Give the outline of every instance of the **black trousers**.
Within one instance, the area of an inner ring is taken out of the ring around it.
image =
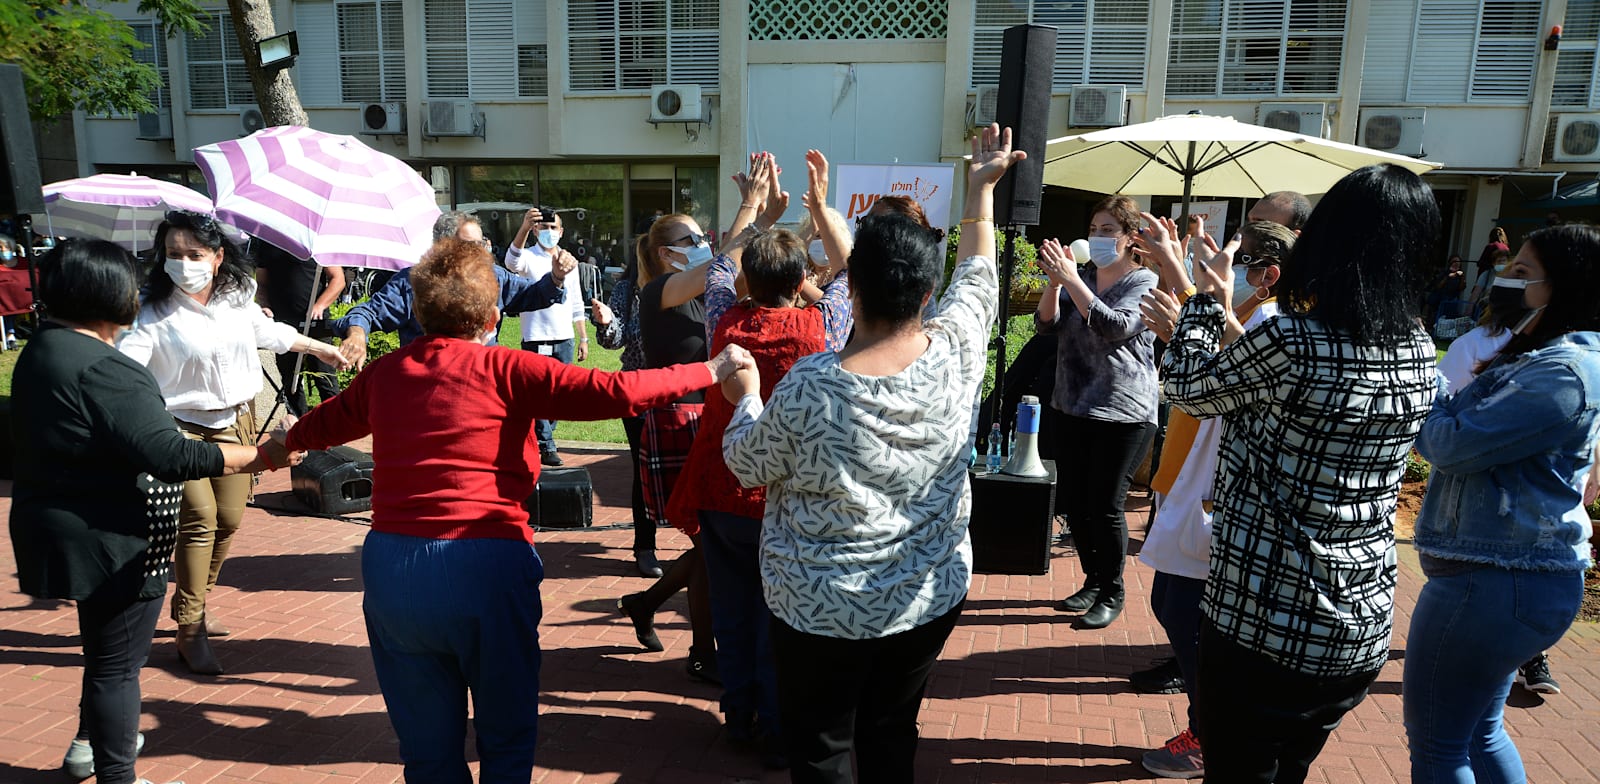
[[[852,750],[860,780],[872,784],[895,784],[914,781],[913,768],[918,737],[917,718],[930,670],[957,622],[965,599],[944,615],[906,632],[875,639],[844,639],[804,633],[773,617],[772,645],[776,663],[779,712],[791,765],[791,780],[797,784],[850,784],[857,779],[852,774]]]
[[[97,783],[102,784],[129,784],[135,781],[136,742],[141,712],[140,672],[148,657],[163,602],[160,598],[138,599],[128,595],[107,597],[97,595],[78,602],[77,606],[84,657],[80,720],[93,747]]]
[[[1058,421],[1056,454],[1059,486],[1056,495],[1056,512],[1066,516],[1087,585],[1101,588],[1103,598],[1123,597],[1123,574],[1128,544],[1128,531],[1124,510],[1133,472],[1151,441],[1155,428],[1153,423],[1110,422],[1062,414]]]
[[[1200,632],[1199,671],[1194,703],[1208,781],[1271,784],[1299,784],[1306,779],[1309,767],[1345,714],[1363,700],[1378,670],[1337,678],[1320,678],[1286,668],[1263,654],[1243,648],[1202,619]]]
[[[628,442],[632,461],[631,482],[631,502],[634,525],[634,550],[654,550],[656,546],[656,525],[649,517],[645,507],[641,476],[639,469],[639,453],[644,422],[642,416],[634,416],[621,419]]]
[[[310,408],[304,391],[307,384],[313,384],[317,388],[321,400],[326,401],[339,393],[335,369],[308,353],[301,364],[302,378],[294,393],[286,398],[286,408],[296,416],[303,416]],[[275,355],[277,366],[286,391],[295,366],[297,355],[294,351]]]

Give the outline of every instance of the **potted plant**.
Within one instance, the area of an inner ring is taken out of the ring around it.
[[[1036,247],[1020,234],[1015,239],[1013,273],[1010,290],[1008,316],[1024,315],[1034,311],[1048,282],[1039,265]],[[957,263],[956,250],[960,237],[960,226],[949,229],[947,236],[947,253],[944,279],[948,282]],[[997,261],[1002,250],[1003,236],[997,234],[995,252]]]

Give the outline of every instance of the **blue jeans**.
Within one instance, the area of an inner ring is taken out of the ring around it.
[[[570,338],[562,341],[523,341],[522,350],[539,352],[540,347],[548,347],[550,351],[549,355],[566,364],[571,364],[574,356],[574,339]],[[553,436],[557,420],[535,420],[535,433],[541,453],[556,451]]]
[[[1200,605],[1206,584],[1205,580],[1179,576],[1157,570],[1151,585],[1151,607],[1156,618],[1168,636],[1177,664],[1185,682],[1185,690],[1190,701],[1188,712],[1190,728],[1195,729],[1198,721],[1194,704],[1199,665],[1199,638],[1202,615]]]
[[[1403,685],[1404,720],[1410,744],[1413,783],[1476,782],[1514,783],[1526,781],[1521,757],[1502,725],[1504,705],[1519,666],[1558,641],[1576,616],[1582,594],[1582,573],[1520,571],[1487,566],[1456,574],[1431,577],[1423,587],[1413,613],[1407,644]]]
[[[771,641],[771,614],[765,603],[759,569],[759,554],[762,520],[705,510],[699,512],[702,530],[700,543],[710,583],[710,600],[718,669],[725,690],[720,707],[729,718],[757,716],[762,733],[780,733],[775,663]]]
[[[372,532],[366,538],[361,562],[366,591],[363,606],[377,678],[398,740],[407,784],[472,784],[464,752],[469,690],[472,697],[481,782],[528,784],[532,774],[536,740],[540,655],[537,626],[543,613],[539,591],[545,568],[533,546],[515,539],[436,539]]]

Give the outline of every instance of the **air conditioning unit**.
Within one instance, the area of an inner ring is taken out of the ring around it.
[[[361,109],[361,133],[377,135],[397,135],[406,133],[405,114],[405,105],[400,102],[365,103]]]
[[[1069,107],[1069,127],[1103,127],[1120,126],[1126,124],[1126,89],[1124,85],[1077,85],[1071,88]]]
[[[1362,146],[1388,153],[1415,157],[1423,155],[1423,133],[1425,124],[1426,110],[1420,107],[1387,107],[1383,108],[1365,108],[1361,110],[1358,143]]]
[[[1562,114],[1557,116],[1554,148],[1551,156],[1552,160],[1560,162],[1600,162],[1600,114]]]
[[[1317,138],[1327,138],[1326,120],[1326,103],[1261,103],[1257,109],[1256,125]]]
[[[170,109],[161,109],[156,112],[148,113],[137,114],[138,130],[137,138],[143,140],[172,140],[173,136]]]
[[[423,135],[432,137],[455,136],[475,136],[484,139],[486,132],[486,123],[483,113],[476,111],[475,104],[471,101],[429,101],[427,105],[427,115],[424,122]]]
[[[693,84],[683,85],[658,85],[652,87],[649,122],[653,123],[668,122],[697,123],[705,122],[705,105],[702,99],[701,85]]]
[[[973,127],[986,127],[995,122],[997,117],[999,86],[980,86],[975,89],[975,94],[973,114]]]
[[[241,129],[240,136],[246,136],[268,127],[262,111],[256,106],[247,106],[241,108],[239,116]]]

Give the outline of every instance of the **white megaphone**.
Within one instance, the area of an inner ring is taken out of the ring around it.
[[[1077,239],[1070,244],[1069,249],[1071,257],[1077,264],[1082,265],[1090,262],[1090,246],[1086,239]]]
[[[1039,460],[1037,444],[1041,409],[1039,397],[1029,395],[1022,398],[1017,411],[1015,431],[1015,442],[1010,459],[1002,470],[1006,474],[1028,477],[1043,477],[1048,473]]]

